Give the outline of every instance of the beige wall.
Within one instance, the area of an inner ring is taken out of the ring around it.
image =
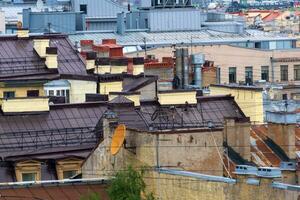
[[[269,66],[269,80],[272,81],[271,64],[270,58],[273,57],[274,58],[299,57],[300,49],[280,50],[273,50],[275,51],[266,50],[252,49],[239,47],[235,47],[227,45],[214,45],[210,46],[194,46],[192,49],[193,54],[200,53],[205,53],[205,59],[208,60],[214,61],[214,66],[219,66],[221,69],[220,75],[221,79],[221,83],[229,83],[228,72],[229,67],[237,67],[237,81],[245,81],[245,66],[253,66],[253,81],[261,80],[261,66]],[[294,65],[299,65],[300,61],[297,62],[274,63],[274,81],[280,81],[280,65],[284,64],[289,66],[289,80],[294,80]],[[148,50],[148,54],[155,55],[157,59],[162,59],[162,57],[172,57],[174,48],[165,47],[151,50]],[[191,52],[191,48],[189,46],[189,53]]]
[[[21,87],[0,87],[0,98],[3,98],[3,92],[15,92],[15,97],[27,97],[27,91],[30,90],[39,90],[39,96],[45,96],[44,89],[43,90],[43,85],[39,86],[35,86]]]
[[[251,122],[262,122],[264,121],[263,102],[263,95],[261,90],[249,90],[241,88],[231,88],[225,87],[211,86],[210,89],[210,95],[226,95],[230,94],[235,97],[234,98],[237,103],[247,117],[250,117]]]
[[[97,83],[93,81],[72,80],[71,80],[68,80],[71,86],[70,87],[70,103],[80,103],[85,102],[85,97],[86,93],[96,94],[97,88]]]
[[[147,190],[154,192],[155,196],[160,199],[165,200],[234,200],[298,200],[300,193],[296,191],[290,190],[277,189],[270,186],[272,179],[261,179],[259,186],[246,184],[246,180],[238,179],[236,184],[230,184],[222,182],[215,182],[192,178],[190,177],[175,175],[160,174],[156,173],[152,173],[146,176],[150,178],[145,178],[147,185]]]
[[[160,133],[158,137],[157,134],[153,134],[144,132],[139,132],[131,130],[126,130],[126,147],[137,147],[135,148],[122,148],[116,156],[111,156],[110,151],[111,138],[113,131],[108,126],[107,120],[104,120],[103,126],[105,127],[104,140],[95,150],[85,162],[82,167],[83,178],[87,178],[96,177],[90,174],[96,174],[96,176],[111,175],[107,172],[113,172],[124,168],[128,165],[132,165],[137,167],[146,166],[155,167],[157,164],[156,160],[158,155],[159,165],[162,166],[187,170],[208,174],[217,175],[223,175],[223,166],[218,151],[223,155],[223,131],[217,131],[189,131],[178,133]],[[159,142],[157,155],[157,140],[158,138]]]
[[[42,112],[49,111],[49,105],[48,103],[49,99],[47,98],[24,98],[20,99],[6,99],[8,100],[3,99],[1,103],[0,101],[0,104],[4,113],[9,113],[28,112]]]

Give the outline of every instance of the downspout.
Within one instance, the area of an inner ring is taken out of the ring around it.
[[[274,72],[274,63],[273,54],[273,50],[272,52],[272,57],[270,57],[271,68],[272,72],[271,71],[272,75],[272,83],[276,82],[275,81]]]

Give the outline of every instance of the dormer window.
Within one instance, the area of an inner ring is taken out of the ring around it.
[[[58,179],[68,179],[73,177],[76,175],[81,173],[81,165],[83,161],[82,159],[74,157],[70,157],[72,158],[68,158],[56,161],[56,168]]]
[[[29,161],[24,161],[16,163],[15,167],[15,171],[16,177],[18,182],[31,181],[40,181],[41,179],[41,164],[39,161],[33,160],[27,160]]]

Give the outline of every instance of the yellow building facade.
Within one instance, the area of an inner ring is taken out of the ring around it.
[[[251,121],[252,122],[262,122],[264,121],[263,102],[263,97],[262,88],[246,87],[225,86],[223,85],[213,85],[211,86],[210,87],[210,95],[232,95],[239,106],[248,118],[249,116]]]

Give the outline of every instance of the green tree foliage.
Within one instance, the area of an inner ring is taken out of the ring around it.
[[[148,194],[147,195],[145,191],[146,185],[143,179],[144,171],[145,170],[138,171],[134,170],[130,165],[127,170],[124,170],[117,173],[115,178],[112,180],[111,185],[108,190],[108,194],[110,198],[110,200],[155,200],[155,199],[152,193]]]

